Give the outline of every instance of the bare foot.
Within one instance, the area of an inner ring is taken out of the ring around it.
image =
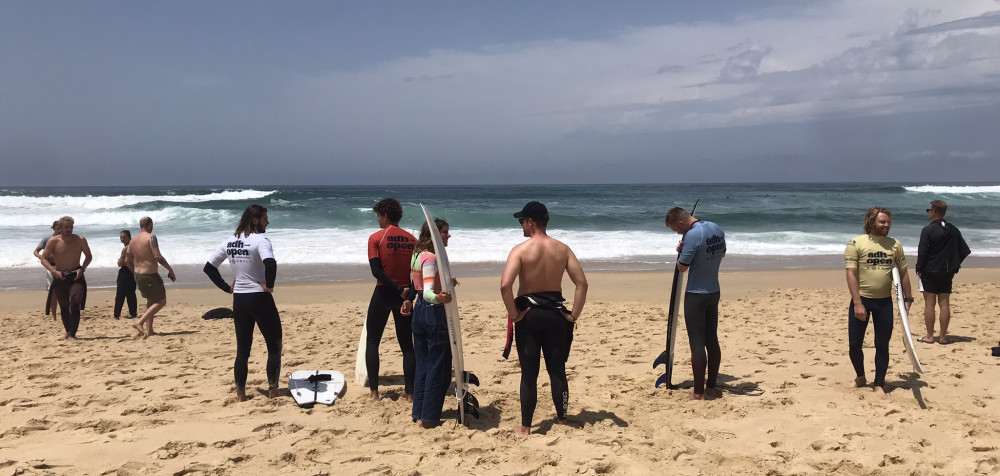
[[[269,387],[268,392],[268,398],[275,398],[279,396],[279,388],[276,386],[272,386],[274,387]]]
[[[371,400],[375,401],[379,401],[381,399],[377,390],[375,390],[370,392],[370,396]]]
[[[722,397],[722,390],[718,388],[710,387],[706,387],[704,394],[706,399],[716,399]]]
[[[421,421],[420,424],[421,428],[426,429],[430,429],[435,428],[442,425],[444,423],[440,421],[431,422],[427,422]]]
[[[413,403],[413,395],[410,393],[404,393],[405,401],[409,403]]]
[[[249,400],[248,396],[246,395],[244,390],[237,389],[236,394],[237,394],[236,398],[237,402],[244,402],[248,400]]]
[[[701,401],[705,399],[705,395],[703,394],[692,393],[689,397],[688,401]]]
[[[867,382],[865,377],[858,377],[852,381],[851,387],[854,388],[861,388],[865,386],[866,386]]]
[[[133,340],[137,340],[141,338],[145,338],[145,333],[141,331],[138,331],[132,338]]]
[[[517,425],[513,429],[516,434],[523,435],[529,435],[530,433],[530,428],[521,425]]]
[[[874,385],[873,390],[876,395],[882,396],[886,396],[886,392],[885,392],[883,387],[879,386],[875,386]]]
[[[561,419],[557,418],[556,423],[556,424],[568,426],[572,426],[566,418]]]
[[[66,335],[64,338],[64,340],[77,340],[74,336]]]
[[[950,339],[945,335],[940,335],[942,336],[938,337],[938,343],[941,344],[948,344],[950,343]]]

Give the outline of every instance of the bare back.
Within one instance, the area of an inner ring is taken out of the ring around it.
[[[131,256],[131,261],[133,265],[133,272],[139,274],[153,274],[158,272],[158,261],[160,257],[156,235],[150,232],[142,231],[131,240],[128,246],[127,255]]]
[[[553,238],[543,235],[528,240],[516,246],[512,251],[511,258],[516,258],[520,263],[518,275],[518,288],[517,295],[551,291],[562,291],[562,282],[563,274],[567,269],[572,256],[575,261],[575,257],[567,245]]]

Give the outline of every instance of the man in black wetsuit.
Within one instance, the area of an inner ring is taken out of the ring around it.
[[[124,246],[116,265],[120,267],[116,282],[117,286],[113,312],[113,316],[116,320],[120,318],[123,305],[127,300],[129,314],[128,318],[135,318],[137,314],[136,284],[132,267],[132,262],[127,259],[127,248],[131,240],[131,234],[129,230],[122,230],[120,233],[120,240]]]
[[[530,202],[519,212],[513,215],[519,219],[525,237],[530,238],[514,247],[508,257],[501,281],[501,295],[508,314],[508,321],[514,323],[517,351],[522,373],[520,385],[521,423],[513,429],[519,434],[526,435],[530,433],[531,422],[537,399],[537,380],[540,369],[540,360],[543,355],[551,384],[553,402],[556,408],[558,424],[566,424],[569,396],[565,365],[568,354],[573,325],[580,316],[585,302],[588,286],[584,271],[572,250],[565,244],[548,236],[546,230],[549,217],[546,207],[538,202]],[[572,311],[562,305],[561,285],[564,272],[568,274],[575,287]],[[515,278],[519,282],[516,300],[513,290]]]
[[[936,342],[943,344],[950,343],[947,332],[950,321],[950,297],[954,275],[958,272],[962,262],[971,252],[959,229],[944,219],[947,209],[947,203],[941,200],[930,201],[930,206],[927,210],[928,218],[932,222],[922,229],[918,247],[918,258],[915,268],[918,277],[925,304],[924,314],[926,330],[926,335],[918,340],[927,343],[935,342],[934,334],[935,320],[935,303],[940,307],[940,332]]]

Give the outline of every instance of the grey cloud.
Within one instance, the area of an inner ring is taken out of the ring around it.
[[[669,65],[661,67],[657,70],[656,74],[666,74],[679,73],[684,71],[686,69],[682,66],[676,65]]]
[[[774,50],[770,47],[763,47],[753,46],[729,58],[720,73],[719,80],[723,82],[732,82],[739,81],[757,76],[760,65],[763,59]]]
[[[433,75],[435,76],[427,75],[411,76],[404,78],[404,82],[428,82],[453,79],[457,75],[453,74],[442,74],[440,75]]]
[[[1000,11],[994,11],[985,13],[977,17],[967,18],[916,29],[907,32],[908,35],[917,35],[943,32],[959,30],[978,29],[991,28],[1000,26]]]

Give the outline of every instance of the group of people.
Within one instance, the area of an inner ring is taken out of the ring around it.
[[[89,245],[85,237],[74,234],[74,219],[68,215],[52,223],[53,235],[42,240],[36,248],[35,255],[46,270],[48,293],[46,300],[46,315],[50,312],[54,315],[58,306],[65,331],[65,339],[75,341],[80,322],[80,314],[86,303],[87,286],[85,273],[93,258]],[[114,316],[117,320],[120,316],[123,304],[127,299],[131,318],[138,312],[134,289],[138,288],[147,301],[147,310],[133,326],[137,331],[136,338],[153,335],[153,320],[156,313],[166,305],[166,295],[163,281],[157,272],[160,264],[168,270],[168,276],[172,281],[176,279],[172,268],[160,252],[156,236],[152,233],[153,223],[150,217],[143,217],[139,223],[141,232],[133,239],[129,230],[122,230],[120,238],[124,246],[117,262],[120,269],[117,281]]]
[[[853,238],[845,248],[846,278],[851,297],[848,314],[849,356],[856,373],[853,385],[860,388],[867,385],[862,346],[870,318],[874,325],[875,361],[875,377],[871,385],[876,393],[885,394],[884,386],[889,360],[889,343],[893,329],[893,267],[898,269],[905,307],[908,312],[914,300],[903,249],[899,241],[888,236],[892,222],[891,211],[883,207],[873,207],[867,211],[864,222],[864,234]],[[926,210],[930,223],[921,230],[918,247],[918,258],[915,270],[924,299],[924,317],[926,333],[919,342],[950,344],[947,332],[950,321],[950,296],[954,277],[964,260],[971,252],[957,227],[946,221],[947,202],[935,199]],[[940,333],[934,337],[936,307],[940,308]]]
[[[423,428],[439,427],[445,395],[450,382],[452,356],[444,306],[455,297],[443,290],[429,226],[425,222],[417,239],[398,226],[404,211],[396,199],[384,198],[373,207],[380,228],[368,239],[368,259],[376,282],[365,320],[367,334],[365,360],[371,399],[379,400],[379,344],[391,313],[403,361],[405,401],[412,403],[411,418]],[[575,325],[583,311],[589,286],[582,266],[569,246],[547,235],[549,215],[545,205],[532,200],[515,214],[526,240],[512,248],[501,276],[500,293],[508,318],[508,349],[514,340],[521,372],[520,393],[521,421],[514,431],[529,435],[537,399],[537,380],[544,357],[558,423],[566,423],[570,395],[566,369]],[[233,295],[233,311],[237,345],[234,376],[238,401],[247,400],[246,383],[254,326],[259,327],[268,351],[266,368],[269,398],[278,395],[282,340],[280,316],[273,298],[277,266],[270,240],[265,235],[269,222],[266,208],[251,204],[244,212],[234,233],[213,250],[203,270],[218,288]],[[913,301],[905,257],[900,242],[888,236],[893,217],[888,209],[873,206],[866,214],[863,234],[851,240],[845,249],[846,277],[851,297],[849,308],[849,357],[856,371],[855,387],[867,385],[862,347],[870,316],[875,325],[875,392],[883,393],[889,358],[888,347],[893,327],[892,268],[898,267],[907,310]],[[666,213],[665,227],[683,236],[677,246],[677,272],[688,273],[684,299],[684,317],[690,346],[693,378],[692,400],[718,397],[721,354],[718,332],[720,295],[719,270],[727,249],[724,231],[714,222],[698,219],[677,206]],[[949,303],[953,277],[970,251],[958,228],[944,220],[948,204],[935,199],[927,210],[931,223],[921,231],[916,269],[925,302],[926,343],[948,343]],[[36,254],[52,279],[46,309],[60,308],[67,339],[75,339],[86,294],[85,270],[93,259],[86,239],[73,233],[73,218],[64,217],[53,224],[53,235],[39,244]],[[158,265],[166,267],[170,280],[177,280],[172,269],[160,252],[150,217],[143,217],[136,238],[123,229],[115,319],[121,314],[123,301],[128,300],[130,315],[136,316],[135,287],[147,298],[147,311],[134,325],[140,338],[152,335],[153,316],[167,303]],[[572,308],[566,308],[561,284],[565,274],[574,285]],[[231,285],[223,279],[217,267],[228,258],[235,279]],[[450,225],[439,218],[433,222],[447,247]],[[940,308],[941,332],[934,338],[935,306]]]

